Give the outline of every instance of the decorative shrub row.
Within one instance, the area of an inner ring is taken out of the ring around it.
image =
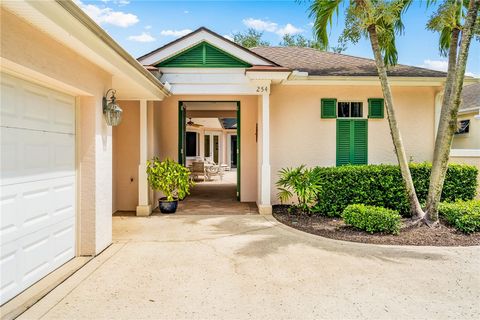
[[[315,174],[320,175],[320,188],[316,205],[312,208],[313,212],[329,216],[340,216],[344,209],[350,204],[362,204],[383,207],[395,210],[404,216],[409,216],[409,205],[399,167],[394,165],[360,165],[358,166],[324,167],[315,168]],[[447,173],[442,195],[442,201],[453,202],[460,200],[470,200],[474,198],[476,193],[478,169],[474,166],[450,164]],[[428,191],[431,164],[425,163],[409,164],[420,203],[425,203]]]
[[[473,200],[469,201],[460,201],[453,203],[441,203],[439,207],[439,211],[440,215],[444,217],[446,221],[457,229],[465,233],[471,233],[480,231],[480,200]]]
[[[358,229],[366,231],[371,233],[382,232],[395,234],[399,233],[401,225],[401,217],[397,211],[380,207],[368,206],[361,204],[354,204],[346,207],[342,215],[345,223]]]

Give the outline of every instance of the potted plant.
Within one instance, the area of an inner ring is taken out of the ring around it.
[[[189,169],[168,158],[161,162],[156,156],[152,159],[147,161],[147,168],[146,170],[150,187],[154,190],[162,192],[164,196],[158,200],[161,213],[175,213],[178,205],[178,200],[183,198],[189,194],[190,187],[192,187],[194,183],[190,178],[190,173]]]

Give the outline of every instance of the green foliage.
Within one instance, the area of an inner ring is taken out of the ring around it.
[[[345,23],[345,27],[340,37],[340,43],[351,42],[355,44],[363,37],[367,38],[369,34],[369,28],[374,28],[378,37],[379,44],[386,65],[396,65],[398,58],[398,54],[396,49],[395,40],[396,34],[402,34],[404,30],[404,26],[401,18],[404,13],[413,0],[394,0],[388,1],[384,0],[366,1],[319,0],[313,0],[309,8],[310,12],[309,17],[314,18],[313,27],[317,41],[323,46],[328,47],[329,41],[328,36],[332,23],[333,17],[338,15],[340,6],[342,2],[349,3],[346,10]]]
[[[304,212],[309,213],[311,207],[315,202],[317,198],[317,195],[320,191],[320,177],[317,173],[317,170],[307,168],[303,165],[296,168],[288,168],[282,169],[279,173],[280,178],[277,182],[278,196],[281,202],[284,203],[295,196],[298,201],[298,207]]]
[[[243,32],[238,32],[233,35],[234,42],[246,48],[251,48],[256,47],[267,46],[271,45],[266,41],[262,40],[263,32],[256,31],[255,29],[251,28],[246,31],[247,32],[241,33]]]
[[[323,47],[319,42],[312,40],[307,39],[307,38],[302,35],[297,35],[285,34],[282,39],[282,40],[279,44],[280,46],[289,47],[306,47],[313,48],[324,51],[326,50],[326,47]]]
[[[373,206],[368,206],[361,204],[353,204],[346,207],[343,212],[342,216],[346,224],[371,233],[382,232],[395,234],[399,233],[401,225],[401,216],[394,210]]]
[[[311,211],[328,216],[340,216],[347,205],[360,203],[388,208],[398,211],[402,216],[410,216],[410,208],[399,167],[394,165],[360,165],[358,166],[322,167],[314,169],[320,177],[320,192],[318,192],[318,201]],[[469,200],[475,198],[476,192],[478,170],[475,166],[449,164],[442,194],[442,200],[450,202],[458,200]],[[425,203],[428,192],[431,164],[424,163],[416,164],[411,163],[410,169],[420,203]]]
[[[168,201],[173,201],[175,198],[182,199],[188,194],[190,189],[194,184],[189,177],[190,173],[189,169],[168,158],[164,161],[161,161],[157,157],[147,161],[147,167],[146,171],[148,176],[148,181],[150,186],[153,190],[162,192],[167,198]]]
[[[439,207],[439,211],[440,215],[444,217],[449,224],[453,226],[457,229],[465,233],[471,233],[480,231],[480,200],[471,200],[469,201],[460,201],[453,203],[441,203]]]

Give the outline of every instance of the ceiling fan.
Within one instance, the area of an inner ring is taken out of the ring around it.
[[[189,118],[189,121],[187,123],[188,126],[199,127],[203,127],[203,125],[194,123],[192,120],[192,118]]]

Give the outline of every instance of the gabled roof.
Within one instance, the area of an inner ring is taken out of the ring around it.
[[[284,67],[303,72],[307,72],[311,76],[378,76],[374,60],[329,52],[321,51],[312,48],[294,47],[257,47],[250,50],[271,60]],[[408,77],[446,77],[446,73],[438,71],[423,68],[404,65],[397,65],[388,71],[389,76]]]
[[[144,65],[156,65],[160,62],[172,57],[202,42],[206,42],[240,59],[254,66],[256,65],[267,66],[278,66],[276,63],[252,51],[247,49],[224,37],[204,27],[202,27],[194,31],[167,44],[138,58],[138,61]]]
[[[465,86],[462,91],[462,100],[459,109],[460,112],[470,110],[475,111],[479,109],[480,109],[480,83],[475,83],[477,84],[473,84]]]

